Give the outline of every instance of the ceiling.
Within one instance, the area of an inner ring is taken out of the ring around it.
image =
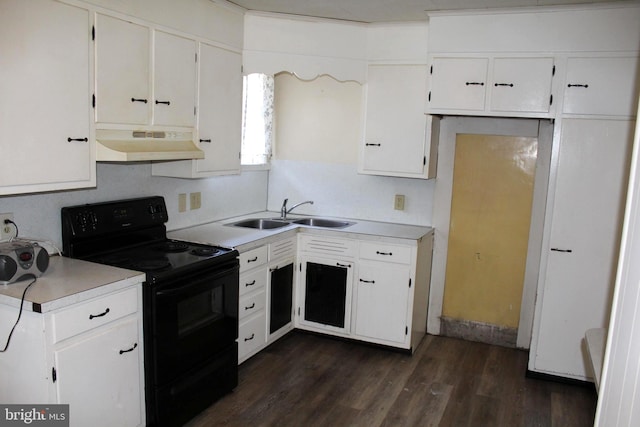
[[[328,18],[368,23],[385,22],[422,21],[426,19],[427,12],[449,10],[530,7],[557,5],[573,5],[577,4],[610,2],[615,0],[228,0],[232,3],[251,11],[271,12],[316,17]]]

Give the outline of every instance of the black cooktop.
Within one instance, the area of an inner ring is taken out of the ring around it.
[[[62,219],[63,249],[66,256],[138,271],[146,273],[148,282],[154,282],[166,278],[214,267],[229,260],[234,260],[239,255],[235,250],[217,246],[167,239],[164,223],[168,220],[166,206],[163,198],[158,196],[143,198],[131,199],[82,205],[62,208]]]

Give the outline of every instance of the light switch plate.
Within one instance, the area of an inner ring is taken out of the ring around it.
[[[190,209],[192,210],[199,209],[201,206],[201,192],[193,192],[195,193],[190,193]]]
[[[178,196],[178,212],[185,212],[187,209],[187,197],[186,193],[180,193]]]
[[[395,195],[394,204],[394,209],[397,210],[404,210],[405,198],[405,196],[403,195]]]

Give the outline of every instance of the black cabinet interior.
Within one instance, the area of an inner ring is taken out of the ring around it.
[[[292,263],[285,266],[271,270],[271,279],[270,302],[271,300],[269,331],[272,334],[291,322],[292,317],[293,277],[294,265]]]
[[[344,328],[345,316],[346,293],[347,281],[347,267],[307,262],[306,267],[305,298],[304,320],[340,328]]]

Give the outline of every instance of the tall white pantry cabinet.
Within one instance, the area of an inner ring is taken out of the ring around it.
[[[500,13],[437,13],[430,17],[429,56],[430,73],[427,112],[431,114],[477,116],[517,117],[554,120],[554,130],[536,301],[528,368],[532,373],[590,381],[593,377],[584,340],[586,330],[594,328],[607,328],[616,269],[640,77],[640,5],[625,5],[558,8],[549,13],[534,11],[504,11]],[[499,35],[485,28],[502,28]]]

